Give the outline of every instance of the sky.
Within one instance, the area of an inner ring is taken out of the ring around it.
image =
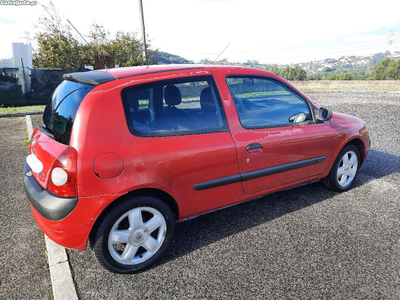
[[[400,51],[400,0],[365,1],[353,0],[318,1],[308,0],[297,1],[237,0],[143,0],[146,34],[151,42],[151,48],[177,55],[195,62],[205,59],[213,60],[226,58],[231,62],[244,62],[252,60],[268,64],[290,64],[351,55],[370,55],[388,50]],[[53,0],[64,20],[69,19],[83,35],[88,34],[91,24],[95,22],[102,25],[112,33],[119,31],[135,31],[141,36],[139,0],[98,1],[86,0]],[[46,14],[41,5],[48,5],[48,1],[36,1],[37,5],[5,5],[6,0],[0,2],[0,58],[11,58],[11,42],[26,42],[29,36],[32,40],[32,47],[36,46],[33,38],[38,29],[34,26],[40,17]],[[394,35],[389,37],[391,30],[395,30]],[[390,40],[394,41],[389,45]]]

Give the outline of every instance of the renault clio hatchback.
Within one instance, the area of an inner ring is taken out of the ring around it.
[[[327,188],[340,192],[348,190],[354,183],[359,169],[367,156],[369,145],[369,136],[364,124],[360,119],[323,108],[280,77],[267,71],[244,68],[220,66],[170,65],[124,68],[68,74],[54,92],[47,105],[43,117],[43,125],[37,127],[32,135],[24,171],[24,185],[34,218],[45,234],[57,243],[70,249],[85,250],[88,242],[100,263],[113,272],[130,273],[142,270],[154,264],[171,242],[175,222],[277,191],[320,179]]]

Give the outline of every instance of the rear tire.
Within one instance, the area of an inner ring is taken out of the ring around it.
[[[326,188],[334,191],[341,192],[349,190],[353,185],[356,179],[360,165],[360,155],[359,151],[357,147],[353,145],[346,145],[341,151],[336,159],[328,176],[322,179],[322,182]]]
[[[100,264],[112,272],[121,273],[134,273],[142,271],[152,266],[162,255],[170,243],[174,233],[175,220],[169,207],[163,202],[156,198],[145,196],[141,196],[123,202],[112,208],[100,224],[95,235],[93,249],[96,257]]]

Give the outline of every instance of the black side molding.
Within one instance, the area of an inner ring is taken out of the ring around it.
[[[323,162],[325,159],[325,157],[318,157],[315,158],[299,161],[281,165],[271,167],[243,173],[220,178],[204,182],[198,183],[193,186],[193,189],[197,191],[221,186],[239,182],[246,181],[263,177],[275,174],[292,170],[304,167]]]
[[[198,183],[193,186],[194,190],[198,191],[221,186],[239,182],[243,181],[240,174],[236,174],[238,175],[234,175],[226,177],[216,179],[200,183]]]
[[[322,162],[325,160],[325,157],[317,157],[319,158],[315,158],[294,162],[290,163],[276,166],[257,170],[249,172],[243,173],[242,176],[242,181],[245,181],[267,176],[272,175],[283,172],[288,171],[295,169],[304,167]]]
[[[68,198],[62,197],[58,197],[50,193],[46,190],[42,188],[36,180],[31,173],[31,170],[27,163],[25,163],[23,178],[24,188],[29,201],[36,210],[45,218],[49,220],[55,221],[60,220],[64,218],[71,213],[76,206],[78,201],[77,197]]]

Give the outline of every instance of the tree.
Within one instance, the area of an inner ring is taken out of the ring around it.
[[[327,80],[339,80],[339,75],[336,73],[332,73],[325,78]]]
[[[387,80],[399,80],[400,78],[400,59],[396,60],[398,61],[392,60],[391,60],[385,72]]]
[[[385,78],[385,72],[387,67],[388,67],[390,60],[389,58],[386,58],[384,59],[374,67],[373,76],[372,74],[372,79],[377,80],[384,80]]]
[[[341,72],[343,73],[340,73],[338,79],[341,80],[352,80],[353,78],[351,74],[345,72]]]
[[[281,77],[287,80],[295,80],[299,81],[308,79],[307,78],[307,76],[306,71],[299,66],[292,67],[288,66],[284,68],[280,68],[276,65],[275,65],[271,67],[267,67],[266,70],[276,74]]]
[[[306,80],[317,80],[318,78],[314,75],[311,74],[307,76]]]
[[[94,65],[94,59],[97,54],[111,56],[115,58],[115,63],[120,66],[134,66],[147,64],[143,56],[143,45],[135,32],[126,32],[120,31],[116,33],[115,37],[111,36],[110,32],[106,31],[103,26],[96,23],[92,24],[88,39],[90,46],[75,39],[72,33],[72,28],[64,23],[54,4],[50,1],[48,6],[41,5],[46,12],[46,16],[39,18],[38,27],[42,29],[35,37],[38,47],[34,52],[33,57],[34,66],[40,68],[84,68],[85,65]],[[155,51],[148,51],[148,64],[156,64],[155,55]],[[149,49],[150,45],[148,42],[147,46]]]
[[[38,46],[38,48],[33,54],[33,63],[35,67],[44,68],[83,68],[90,60],[87,54],[87,50],[73,37],[70,27],[64,25],[58,11],[51,1],[48,6],[41,5],[46,12],[46,16],[39,18],[37,27],[43,30],[35,35]]]
[[[385,54],[383,53],[380,53],[373,55],[373,58],[371,62],[374,66],[375,65],[377,64],[385,58]]]
[[[274,74],[280,75],[281,72],[279,67],[276,65],[275,65],[269,70],[273,73],[276,73]]]
[[[295,79],[293,80],[296,80],[300,81],[308,79],[307,78],[307,76],[306,71],[299,66],[295,66],[294,71],[295,69]]]
[[[121,67],[142,65],[146,64],[143,55],[143,47],[141,41],[137,37],[137,33],[133,32],[128,32],[118,31],[113,39],[111,38],[111,34],[105,30],[103,26],[93,22],[92,28],[89,34],[90,38],[90,42],[99,54],[111,56],[115,58],[115,62]],[[151,51],[148,51],[147,59],[149,64],[156,64],[155,53]]]
[[[212,64],[212,61],[206,58],[207,59],[202,59],[200,62],[200,64]]]
[[[353,80],[353,76],[349,73],[347,72],[343,72],[339,73],[335,72],[336,73],[331,73],[327,76],[326,76],[325,80]]]
[[[400,78],[400,59],[385,58],[379,63],[374,67],[373,73],[371,79],[376,80],[399,80]]]

